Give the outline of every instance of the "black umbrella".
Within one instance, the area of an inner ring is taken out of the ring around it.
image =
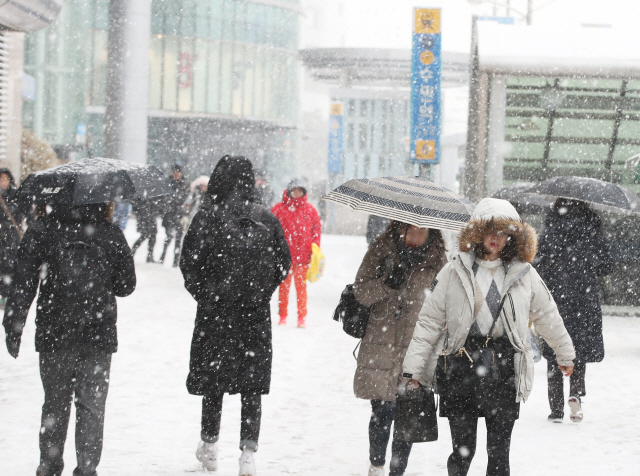
[[[494,193],[492,197],[506,200],[510,202],[516,209],[520,213],[528,213],[535,214],[542,213],[549,210],[553,204],[554,200],[547,197],[525,193],[532,189],[532,184],[520,183],[515,184],[503,187]]]
[[[102,158],[87,158],[49,169],[33,173],[23,182],[18,191],[20,201],[39,204],[62,204],[72,206],[125,200],[129,201],[142,200],[167,195],[171,193],[167,179],[156,167],[119,160]]]
[[[560,176],[539,183],[531,187],[528,191],[524,192],[525,195],[533,195],[553,201],[558,198],[562,198],[587,202],[593,209],[611,213],[640,214],[640,198],[632,191],[624,186],[591,178],[572,176]]]

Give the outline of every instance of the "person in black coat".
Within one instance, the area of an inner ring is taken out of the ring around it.
[[[575,368],[570,380],[570,394],[569,403],[572,421],[582,421],[581,397],[586,396],[585,381],[586,363],[599,362],[604,359],[604,346],[602,332],[602,313],[600,305],[597,277],[611,274],[614,266],[611,254],[603,233],[600,217],[584,202],[559,198],[545,220],[545,227],[540,239],[539,250],[535,263],[537,270],[547,285],[557,305],[565,326],[572,339],[576,352]],[[553,351],[543,342],[542,352],[548,363],[548,394],[551,411],[549,421],[561,422],[564,416],[564,399],[562,373],[558,369]]]
[[[177,267],[179,263],[183,231],[183,226],[180,219],[185,215],[184,204],[189,193],[189,186],[183,177],[182,168],[179,164],[175,164],[173,168],[173,172],[169,180],[169,185],[171,189],[171,193],[165,197],[164,206],[164,212],[162,224],[166,232],[166,236],[162,253],[159,263],[163,263],[170,243],[175,237],[174,256],[173,266]]]
[[[147,263],[155,263],[153,255],[157,237],[157,227],[156,218],[159,213],[159,199],[151,199],[133,203],[133,211],[136,216],[137,226],[137,230],[140,235],[131,248],[132,257],[145,240],[148,240]]]
[[[13,277],[18,248],[20,241],[20,233],[19,229],[23,216],[19,212],[16,201],[16,186],[14,178],[9,169],[5,168],[0,168],[0,196],[4,202],[0,208],[0,295],[4,301],[9,294],[11,284]]]
[[[28,228],[19,247],[13,287],[7,302],[3,323],[8,351],[16,359],[18,355],[22,333],[30,307],[39,289],[36,317],[36,350],[39,354],[40,372],[45,394],[39,439],[41,455],[38,476],[61,475],[64,466],[63,453],[72,401],[76,403],[76,445],[77,465],[73,476],[94,476],[101,457],[105,407],[112,353],[117,351],[117,317],[116,296],[127,296],[134,291],[136,283],[135,270],[129,247],[121,230],[106,220],[107,204],[70,208],[55,207],[50,214],[37,220]]]
[[[270,387],[272,356],[270,300],[273,293],[286,276],[291,264],[290,253],[280,223],[268,210],[252,202],[254,187],[254,174],[251,162],[247,158],[224,156],[217,164],[211,176],[208,189],[185,237],[180,264],[186,287],[198,304],[195,326],[191,347],[190,370],[187,381],[188,393],[203,396],[201,441],[195,454],[208,471],[217,469],[217,451],[223,395],[240,393],[242,402],[241,447],[241,474],[255,474],[253,453],[257,450],[261,415],[261,395],[269,393]]]

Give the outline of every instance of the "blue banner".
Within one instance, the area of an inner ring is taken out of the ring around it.
[[[411,162],[425,164],[437,164],[440,160],[441,106],[441,71],[442,67],[441,44],[440,9],[431,9],[415,8],[414,13],[414,22],[412,52],[411,126]]]
[[[333,103],[331,106],[331,112],[329,122],[329,136],[328,159],[328,174],[338,174],[342,172],[343,162],[343,124],[342,103]]]

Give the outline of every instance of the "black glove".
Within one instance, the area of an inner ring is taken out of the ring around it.
[[[16,337],[7,335],[6,339],[6,343],[7,349],[10,355],[14,358],[18,357],[21,340],[20,336]]]
[[[407,266],[402,263],[400,263],[395,265],[383,283],[394,290],[399,290],[404,283],[406,279]]]

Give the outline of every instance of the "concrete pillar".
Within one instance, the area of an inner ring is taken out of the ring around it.
[[[6,84],[6,123],[5,134],[6,154],[1,166],[10,169],[16,180],[20,180],[21,173],[22,119],[22,89],[24,46],[24,33],[16,32],[3,32],[3,36],[8,43],[8,58]]]
[[[489,128],[487,150],[487,160],[485,190],[487,196],[491,196],[502,187],[503,180],[505,137],[505,120],[507,91],[505,77],[493,76],[490,81]]]
[[[105,122],[105,156],[140,163],[147,163],[147,121],[150,23],[151,15],[151,0],[110,0],[109,5],[108,58]]]

